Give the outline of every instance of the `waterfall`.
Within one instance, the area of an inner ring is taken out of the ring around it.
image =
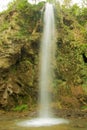
[[[48,3],[47,3],[45,7],[44,20],[44,26],[42,39],[41,46],[40,61],[41,62],[40,65],[40,86],[39,84],[40,88],[40,109],[39,116],[42,117],[50,117],[51,115],[50,100],[51,98],[49,92],[50,94],[49,90],[51,86],[52,82],[52,68],[51,66],[53,58],[54,60],[55,48],[55,27],[54,16],[54,12],[53,5]]]
[[[51,98],[49,92],[50,94],[50,90],[52,83],[52,77],[53,69],[52,71],[53,66],[53,62],[55,58],[54,55],[55,57],[55,25],[54,16],[53,5],[48,3],[47,3],[45,7],[44,20],[44,27],[42,39],[41,45],[40,60],[40,81],[39,86],[40,90],[39,94],[40,102],[39,102],[40,104],[39,117],[31,120],[24,121],[20,123],[18,123],[19,126],[28,127],[37,127],[48,126],[60,124],[64,123],[68,123],[68,121],[63,119],[57,119],[52,117],[50,105],[51,102]]]

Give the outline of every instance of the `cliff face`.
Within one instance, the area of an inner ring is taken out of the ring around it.
[[[72,14],[71,9],[62,8],[61,10],[61,7],[59,12],[59,10],[55,10],[57,11],[56,19],[57,29],[57,41],[56,60],[55,74],[56,74],[54,81],[54,95],[56,95],[56,99],[59,100],[59,107],[61,108],[63,107],[80,108],[86,104],[87,96],[87,84],[86,80],[87,76],[87,54],[87,42],[86,33],[87,31],[85,27],[86,23],[84,25],[80,24],[78,18],[73,15]],[[59,13],[60,15],[57,14]]]
[[[1,14],[0,15],[0,21],[1,25],[0,32],[0,100],[0,107],[8,109],[14,107],[18,105],[25,104],[31,105],[33,103],[31,102],[36,102],[37,95],[37,91],[38,67],[38,63],[39,43],[41,36],[40,31],[41,26],[40,19],[41,17],[40,8],[43,8],[41,7],[35,6],[35,8],[31,6],[28,2],[26,8],[25,6],[23,11],[22,8],[15,7],[14,9],[14,3],[12,6],[9,10]],[[36,12],[36,16],[35,14]]]
[[[41,11],[43,7],[44,3],[40,3],[37,5],[31,5],[25,0],[25,3],[24,1],[16,3],[16,2],[11,5],[8,10],[0,14],[0,70],[0,108],[6,109],[10,109],[14,108],[19,105],[28,104],[29,107],[33,104],[37,102],[38,89],[39,69],[39,54],[41,37],[43,26],[43,22]],[[56,103],[57,104],[57,108],[68,107],[77,107],[79,108],[86,104],[87,92],[87,80],[86,82],[87,75],[86,70],[87,72],[87,41],[85,27],[79,23],[79,22],[71,13],[66,11],[62,9],[57,8],[56,10],[55,8],[56,26],[57,35],[56,48],[56,61],[52,61],[54,62],[55,66],[54,70],[55,74],[52,91],[53,99]],[[75,92],[78,91],[78,93]]]

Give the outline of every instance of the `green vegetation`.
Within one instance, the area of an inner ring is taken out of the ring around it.
[[[28,110],[28,105],[24,104],[21,105],[14,108],[13,107],[13,111],[19,111]]]
[[[83,112],[84,111],[87,111],[87,105],[86,105],[82,107]]]
[[[14,111],[21,111],[27,109],[29,109],[27,105],[32,106],[37,103],[38,92],[39,70],[39,60],[40,44],[43,27],[43,15],[45,2],[41,2],[37,4],[32,5],[26,0],[14,0],[9,6],[7,11],[0,13],[0,78],[0,99],[1,97],[0,106],[3,109],[9,109],[14,108]],[[83,6],[79,7],[77,4],[71,5],[71,0],[64,0],[62,5],[54,0],[49,0],[49,2],[56,3],[54,9],[55,13],[56,33],[57,37],[56,44],[56,61],[52,61],[55,65],[54,70],[55,74],[53,83],[53,87],[51,91],[53,96],[53,100],[58,108],[77,108],[82,109],[83,106],[87,106],[87,92],[87,6],[86,8],[87,1],[83,0]],[[15,109],[14,106],[18,106]]]

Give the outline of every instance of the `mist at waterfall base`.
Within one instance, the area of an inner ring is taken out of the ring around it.
[[[54,71],[50,68],[52,68],[51,66],[53,58],[54,60],[55,52],[55,26],[54,13],[54,9],[52,4],[48,3],[46,3],[44,15],[44,27],[42,39],[41,45],[40,60],[40,79],[39,86],[40,92],[39,96],[40,100],[40,108],[38,116],[39,117],[31,120],[27,120],[19,123],[17,124],[24,127],[35,127],[48,126],[60,124],[64,123],[68,123],[68,121],[64,119],[60,119],[54,118],[52,114],[51,114],[52,112],[50,107],[51,99],[49,92],[49,88],[52,83],[52,71]]]

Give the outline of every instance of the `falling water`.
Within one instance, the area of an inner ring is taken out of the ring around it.
[[[41,46],[40,61],[41,61],[40,64],[40,85],[39,83],[40,89],[40,97],[39,95],[40,101],[40,108],[39,117],[34,119],[25,121],[18,123],[18,125],[25,127],[35,127],[48,126],[55,125],[63,123],[68,123],[68,121],[63,119],[57,119],[52,117],[51,113],[50,102],[51,104],[50,97],[50,90],[52,83],[52,76],[53,70],[52,72],[53,65],[52,61],[53,62],[55,58],[54,59],[55,51],[55,27],[54,16],[53,5],[48,3],[47,3],[45,7],[44,20],[44,28],[42,40]]]
[[[40,109],[39,116],[42,117],[50,117],[51,115],[50,101],[50,97],[49,90],[51,86],[52,82],[52,68],[51,66],[53,58],[55,53],[54,52],[55,44],[54,40],[55,42],[55,29],[54,14],[53,5],[48,3],[47,3],[45,8],[44,19],[44,27],[42,39],[41,48],[40,58],[41,64],[40,79]]]

